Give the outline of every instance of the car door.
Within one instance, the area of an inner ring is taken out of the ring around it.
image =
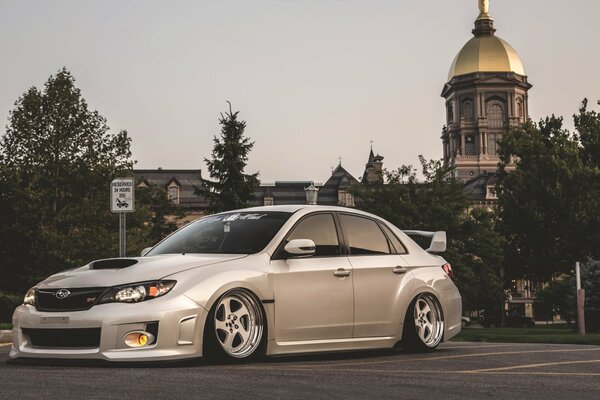
[[[324,339],[340,339],[352,337],[353,321],[353,299],[352,268],[344,252],[335,218],[332,213],[314,213],[306,216],[293,227],[271,260],[272,272],[271,276],[275,295],[275,336],[278,341],[290,341]],[[307,257],[295,257],[285,254],[283,247],[288,241],[295,239],[312,239],[316,245],[315,255]]]
[[[408,270],[408,266],[401,254],[406,252],[401,243],[386,226],[373,219],[353,214],[340,214],[339,217],[349,250],[348,258],[352,266],[354,289],[354,337],[390,336],[397,332],[399,324],[400,307],[404,306],[402,292],[405,276]],[[389,240],[387,235],[391,235]]]

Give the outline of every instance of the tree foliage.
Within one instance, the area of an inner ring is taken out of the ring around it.
[[[88,261],[90,254],[110,256],[115,231],[110,222],[114,220],[108,211],[109,183],[115,176],[129,174],[132,167],[129,137],[126,131],[111,133],[105,119],[96,111],[91,111],[75,84],[74,78],[65,68],[49,78],[42,90],[32,87],[19,98],[9,116],[9,122],[0,147],[0,169],[2,185],[1,244],[3,258],[0,287],[9,289],[22,290],[33,281],[40,279],[50,273],[83,264]]]
[[[516,278],[526,277],[548,280],[557,275],[571,272],[575,261],[600,256],[600,156],[600,115],[587,109],[587,101],[584,101],[578,115],[574,115],[577,134],[572,134],[563,127],[563,120],[554,116],[541,120],[538,124],[530,123],[505,135],[500,144],[500,169],[498,191],[501,222],[500,229],[507,239],[507,273]],[[514,161],[517,165],[513,172],[509,167]]]
[[[259,184],[258,173],[248,174],[243,173],[248,160],[248,155],[255,144],[243,135],[247,122],[238,120],[239,111],[233,112],[230,104],[230,111],[224,115],[222,113],[219,122],[221,126],[220,138],[215,136],[211,159],[205,159],[211,180],[202,179],[202,186],[195,189],[196,195],[205,197],[209,203],[208,211],[212,213],[247,207],[249,203],[254,197],[254,193]]]
[[[444,256],[453,266],[457,284],[463,297],[465,309],[474,310],[499,308],[502,300],[502,283],[500,277],[500,270],[503,260],[503,239],[495,230],[496,220],[493,213],[484,209],[469,210],[462,183],[454,178],[450,167],[446,167],[439,161],[428,161],[420,157],[422,180],[418,178],[416,169],[411,166],[403,166],[393,171],[384,171],[385,181],[356,185],[351,190],[356,198],[357,207],[364,210],[381,216],[402,229],[443,230],[448,234],[448,249]],[[414,238],[423,246],[428,246],[429,242]]]

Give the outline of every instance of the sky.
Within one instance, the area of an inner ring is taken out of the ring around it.
[[[418,165],[418,154],[430,159],[442,158],[441,130],[444,123],[444,101],[440,96],[453,58],[470,37],[478,13],[477,0],[162,0],[0,0],[0,117],[5,126],[15,101],[31,86],[42,87],[45,80],[64,66],[70,70],[90,107],[106,117],[113,131],[128,130],[137,168],[200,169],[207,175],[204,159],[211,155],[213,135],[219,134],[219,114],[228,110],[227,99],[247,124],[246,133],[255,143],[245,172],[259,172],[263,183],[279,180],[310,180],[324,182],[339,162],[356,177],[361,177],[372,140],[374,151],[385,157],[384,166],[393,170],[403,164]],[[520,55],[532,87],[529,98],[530,116],[534,121],[551,114],[564,115],[568,128],[582,99],[587,96],[593,105],[600,96],[600,23],[600,0],[490,0],[490,15],[495,19],[496,34],[509,42]]]

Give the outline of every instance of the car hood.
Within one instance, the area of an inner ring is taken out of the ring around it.
[[[196,268],[212,265],[246,257],[246,255],[198,254],[172,254],[168,255],[162,255],[133,258],[98,260],[82,267],[61,272],[51,276],[37,286],[43,288],[107,287],[152,280],[157,280],[173,274]]]

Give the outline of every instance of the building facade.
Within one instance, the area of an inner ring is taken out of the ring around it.
[[[495,34],[494,22],[488,11],[487,2],[480,1],[480,13],[475,22],[475,27],[472,31],[474,37],[467,42],[458,53],[450,68],[447,82],[444,86],[441,95],[445,99],[446,113],[446,124],[442,131],[443,151],[445,163],[456,165],[456,176],[465,181],[486,174],[495,174],[498,166],[498,143],[506,132],[523,124],[528,118],[528,90],[533,86],[529,83],[520,57],[510,44]]]
[[[493,209],[498,204],[495,189],[497,179],[496,175],[499,161],[498,150],[498,143],[509,130],[522,126],[529,118],[528,92],[531,87],[520,57],[510,44],[496,35],[494,21],[489,13],[489,0],[479,0],[479,13],[472,31],[473,36],[458,53],[450,67],[447,82],[444,86],[441,95],[445,99],[446,123],[442,130],[442,137],[444,161],[448,165],[454,165],[456,177],[465,182],[464,190],[471,207],[485,207]],[[534,317],[535,288],[540,287],[540,283],[523,279],[512,281],[510,289],[505,292],[506,309],[513,309],[522,315]],[[511,171],[515,167],[508,164],[507,169]]]

